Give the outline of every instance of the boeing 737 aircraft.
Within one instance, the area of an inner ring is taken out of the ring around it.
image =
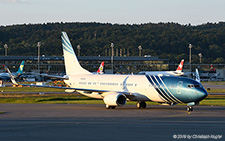
[[[184,61],[184,59],[182,59],[176,71],[145,71],[139,72],[139,75],[168,75],[179,76],[184,75],[184,72],[182,72],[183,65]]]
[[[12,76],[15,78],[22,74],[23,72],[24,65],[24,61],[22,61],[17,72],[16,73],[12,73]],[[9,73],[0,73],[0,79],[6,80],[10,80],[10,76]],[[5,69],[8,70],[6,68],[8,67],[4,66]]]
[[[181,77],[170,76],[156,75],[125,75],[101,74],[103,75],[94,74],[82,68],[78,61],[72,46],[66,33],[67,32],[62,32],[62,44],[64,56],[64,60],[66,72],[66,77],[65,82],[70,88],[65,89],[73,89],[82,94],[86,96],[99,99],[103,99],[107,109],[113,109],[117,106],[121,106],[125,105],[127,101],[137,101],[137,108],[146,108],[146,101],[154,101],[163,104],[170,105],[174,105],[180,103],[187,103],[188,105],[187,111],[192,111],[193,107],[192,106],[196,105],[208,95],[207,92],[200,83],[192,79]]]

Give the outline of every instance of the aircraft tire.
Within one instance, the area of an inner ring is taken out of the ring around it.
[[[146,102],[143,101],[142,104],[142,108],[146,108],[147,105]]]
[[[136,105],[139,110],[141,107],[141,102],[139,100]]]
[[[142,101],[138,101],[136,105],[138,109],[139,107],[139,109],[142,108],[146,108],[147,104],[146,106],[146,102]]]
[[[117,106],[112,106],[106,105],[106,109],[115,109],[116,107]]]
[[[192,106],[188,106],[187,109],[188,113],[189,112],[193,111],[193,107]]]

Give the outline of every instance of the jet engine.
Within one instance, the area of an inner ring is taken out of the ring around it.
[[[124,94],[118,93],[109,93],[111,94],[107,94],[104,98],[103,100],[106,105],[107,108],[118,106],[121,106],[126,104],[126,96]]]

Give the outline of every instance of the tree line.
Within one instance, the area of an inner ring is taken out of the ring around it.
[[[188,25],[181,25],[177,23],[159,23],[133,24],[135,25],[125,24],[94,23],[55,23],[33,24],[29,24],[5,26],[0,26],[0,55],[5,55],[4,45],[8,44],[8,55],[19,56],[29,55],[33,56],[37,56],[37,42],[41,42],[41,55],[50,56],[61,56],[62,54],[61,40],[60,36],[62,31],[66,31],[76,52],[77,52],[77,45],[81,46],[80,55],[83,56],[110,56],[111,50],[110,44],[114,42],[114,55],[131,56],[139,56],[139,51],[138,47],[141,46],[142,50],[141,51],[142,56],[145,55],[158,56],[162,59],[169,59],[172,61],[179,62],[183,58],[188,61],[189,55],[189,44],[193,44],[192,51],[192,63],[199,63],[199,58],[198,54],[202,53],[202,63],[225,63],[225,22],[213,23],[208,23],[196,26]]]

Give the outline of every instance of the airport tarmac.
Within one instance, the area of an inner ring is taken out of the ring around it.
[[[115,140],[123,140],[133,141],[142,140],[146,141],[153,140],[164,140],[187,139],[212,140],[217,139],[224,140],[225,136],[225,107],[221,106],[198,106],[194,107],[194,111],[189,115],[186,111],[186,106],[171,106],[173,107],[166,106],[148,105],[147,109],[136,109],[135,105],[128,105],[114,109],[107,110],[104,105],[96,105],[64,104],[0,104],[0,111],[5,111],[0,114],[0,137],[1,141],[18,140],[57,140],[95,140],[97,141],[102,140],[106,141]]]
[[[217,82],[221,85],[216,85],[213,83],[202,83],[203,87],[206,89],[225,89],[225,83],[223,82]],[[215,83],[216,83],[216,82],[215,81]]]

